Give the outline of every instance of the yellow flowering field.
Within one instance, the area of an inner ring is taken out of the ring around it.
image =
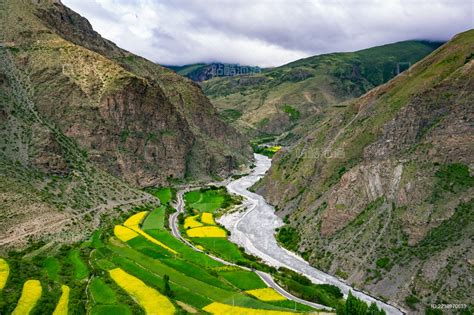
[[[121,240],[125,242],[139,235],[144,237],[151,242],[173,253],[173,254],[177,254],[177,252],[171,248],[159,241],[154,238],[147,233],[142,230],[139,225],[143,220],[148,213],[148,211],[144,211],[133,215],[124,222],[124,225],[126,226],[116,225],[114,229],[114,234]]]
[[[62,294],[53,313],[53,315],[67,315],[68,313],[68,307],[70,288],[66,285],[62,285],[61,290],[62,290]]]
[[[295,315],[295,312],[279,311],[273,310],[255,309],[229,305],[216,302],[214,302],[202,308],[203,310],[212,314],[223,315]]]
[[[156,290],[148,286],[141,280],[127,273],[120,268],[116,268],[108,271],[113,280],[135,300],[144,310],[146,314],[155,315],[163,315],[174,314],[175,310],[174,306],[168,298],[161,294]]]
[[[212,213],[204,212],[201,217],[201,222],[208,225],[214,225],[216,224],[214,220],[213,215]]]
[[[34,307],[37,302],[41,298],[42,289],[40,281],[36,280],[28,280],[24,283],[21,296],[18,302],[16,307],[12,313],[12,315],[25,315],[29,314]]]
[[[130,229],[121,225],[116,225],[114,228],[114,235],[119,239],[124,242],[126,242],[138,236],[138,233],[137,233]]]
[[[144,211],[133,215],[126,220],[123,225],[127,227],[138,227],[148,213],[148,211]]]
[[[4,287],[7,281],[9,274],[9,266],[7,262],[4,259],[0,258],[0,289],[1,291]]]
[[[186,230],[186,232],[189,237],[225,237],[227,236],[225,230],[215,226],[202,226],[204,227],[199,227]]]
[[[260,289],[249,290],[245,291],[245,292],[255,297],[260,300],[265,301],[274,301],[285,300],[286,298],[281,295],[276,291],[272,288],[262,288]]]
[[[185,218],[184,228],[186,229],[191,228],[200,227],[204,225],[196,220],[199,215],[194,215],[196,216],[192,216]]]

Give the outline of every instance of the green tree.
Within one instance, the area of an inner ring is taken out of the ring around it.
[[[168,275],[166,273],[163,277],[164,283],[164,295],[169,296],[167,297],[172,297],[173,295],[173,293],[170,286],[169,281],[170,279]]]

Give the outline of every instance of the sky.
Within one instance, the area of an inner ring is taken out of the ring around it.
[[[121,47],[158,63],[166,65],[181,65],[202,62],[221,62],[268,67],[281,65],[302,58],[323,53],[352,51],[403,40],[420,39],[445,41],[460,32],[474,28],[474,0],[468,0],[61,0],[64,4],[88,19],[95,30]]]

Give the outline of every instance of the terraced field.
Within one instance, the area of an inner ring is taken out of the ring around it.
[[[164,225],[165,208],[151,205],[146,208],[135,209],[135,214],[120,217],[120,221],[110,222],[102,229],[94,233],[89,240],[73,247],[62,246],[54,249],[43,250],[42,243],[27,251],[34,257],[25,260],[25,252],[12,253],[4,260],[0,260],[0,279],[7,283],[0,295],[0,314],[79,314],[88,313],[96,315],[111,314],[172,314],[208,312],[218,314],[284,314],[313,311],[307,306],[284,300],[266,300],[247,291],[267,288],[266,284],[252,272],[235,267],[227,266],[210,258],[204,253],[195,251],[171,235]],[[218,228],[210,211],[202,226]],[[236,259],[240,251],[234,247]],[[220,242],[228,241],[223,237]],[[208,242],[202,241],[208,247]]]

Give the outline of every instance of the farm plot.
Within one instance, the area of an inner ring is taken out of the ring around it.
[[[6,283],[8,279],[9,273],[9,266],[6,260],[0,258],[0,290],[2,290],[5,286]]]
[[[169,314],[171,315],[175,313],[175,308],[172,302],[166,297],[161,294],[156,290],[148,286],[141,280],[127,273],[120,268],[109,270],[110,277],[123,289],[134,298],[147,314],[161,314],[165,315]]]
[[[53,315],[66,315],[68,314],[69,296],[70,292],[70,288],[66,285],[62,285],[61,290],[62,290],[62,294],[53,313]]]
[[[224,202],[226,201],[226,194],[227,194],[224,187],[219,189],[204,189],[187,192],[184,196],[185,201],[188,206],[193,209],[199,210],[201,212],[210,212],[212,213],[224,206]]]
[[[29,314],[34,307],[41,296],[42,292],[42,287],[40,281],[36,280],[28,280],[24,283],[21,295],[16,307],[12,313],[12,315],[25,315]]]

